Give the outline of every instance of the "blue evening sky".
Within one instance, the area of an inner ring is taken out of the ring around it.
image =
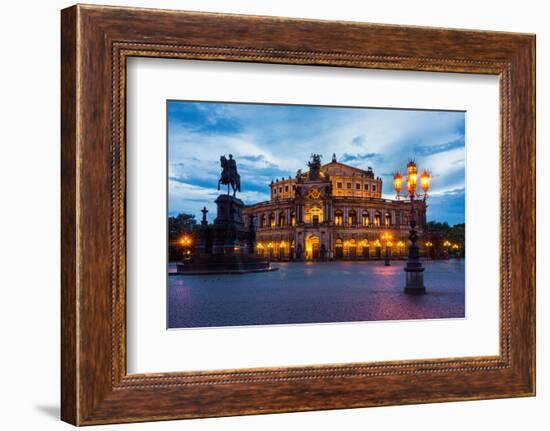
[[[404,172],[408,158],[415,158],[420,172],[425,167],[432,173],[432,185],[428,202],[428,220],[446,221],[451,225],[465,221],[465,112],[404,110],[368,108],[354,108],[202,102],[168,101],[168,147],[169,215],[175,215],[181,212],[194,214],[200,220],[200,209],[205,205],[209,210],[208,218],[211,222],[215,216],[215,199],[218,195],[217,184],[221,170],[218,157],[232,153],[237,162],[243,192],[237,195],[247,204],[269,200],[269,183],[277,178],[294,176],[299,168],[306,171],[310,154],[319,153],[323,155],[322,163],[329,163],[334,152],[340,162],[363,169],[371,165],[376,175],[383,178],[383,197],[394,198],[392,175],[397,170]]]

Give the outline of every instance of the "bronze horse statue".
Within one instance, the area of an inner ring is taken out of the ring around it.
[[[229,154],[229,160],[223,154],[220,158],[220,163],[222,170],[221,177],[218,182],[218,190],[220,190],[220,184],[227,185],[228,189],[227,195],[231,194],[230,193],[230,186],[233,190],[233,196],[235,196],[237,191],[241,192],[240,183],[240,176],[237,171],[236,162],[231,154]]]

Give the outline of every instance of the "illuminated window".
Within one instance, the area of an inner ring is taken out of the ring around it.
[[[391,217],[390,213],[386,213],[385,216],[385,222],[384,220],[385,226],[390,226],[391,224]]]
[[[270,227],[275,227],[275,214],[273,213],[270,214],[270,219],[269,223]]]
[[[363,226],[369,226],[370,222],[369,212],[368,211],[364,211],[362,215],[362,222]]]
[[[356,225],[357,223],[357,216],[356,211],[352,209],[348,213],[348,225]]]
[[[296,222],[295,212],[293,210],[291,213],[291,225],[294,226],[295,226]]]
[[[376,212],[374,216],[374,226],[376,226],[377,227],[381,225],[381,214],[378,212]]]
[[[279,215],[279,227],[284,227],[286,224],[286,214],[283,212],[282,211]]]
[[[337,182],[337,187],[338,189],[342,189],[342,182]]]
[[[266,216],[264,213],[261,218],[261,222],[260,226],[263,228],[267,227],[267,221]]]
[[[340,226],[343,224],[343,215],[342,211],[338,210],[336,211],[335,212],[334,221],[335,225]]]

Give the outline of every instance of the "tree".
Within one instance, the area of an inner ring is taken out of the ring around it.
[[[448,223],[446,222],[441,222],[431,221],[426,224],[425,230],[430,231],[445,231],[445,232],[449,231],[450,227]]]
[[[450,242],[454,243],[459,245],[461,250],[464,250],[465,240],[465,225],[463,222],[462,224],[458,224],[453,226],[448,232],[447,237]]]
[[[185,213],[181,213],[174,217],[169,217],[168,224],[169,240],[176,240],[181,236],[186,233],[191,233],[193,229],[197,223],[195,219],[195,215]]]

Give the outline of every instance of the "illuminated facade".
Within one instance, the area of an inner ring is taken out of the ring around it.
[[[393,200],[382,198],[382,179],[375,176],[372,169],[363,170],[337,162],[334,154],[331,163],[321,165],[319,156],[314,154],[308,165],[309,171],[303,173],[299,170],[295,177],[277,180],[270,184],[271,200],[246,206],[243,210],[243,217],[247,228],[255,230],[255,250],[257,254],[276,260],[304,259],[308,260],[359,259],[369,259],[385,257],[386,247],[393,257],[406,257],[408,243],[410,203],[403,200]],[[417,212],[418,230],[420,237],[426,220],[426,204],[421,200],[415,200],[415,208]]]

